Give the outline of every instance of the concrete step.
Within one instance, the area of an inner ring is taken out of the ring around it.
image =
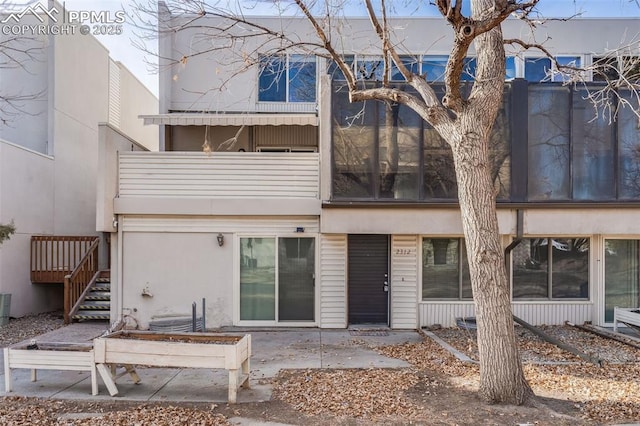
[[[110,301],[106,300],[85,300],[84,302],[80,304],[79,309],[80,310],[109,310],[110,308]]]
[[[110,320],[109,311],[89,311],[79,310],[76,314],[72,316],[72,319],[77,321],[88,320]]]
[[[108,291],[90,291],[92,292],[88,293],[85,300],[102,301],[110,301],[110,294],[112,294]]]
[[[97,282],[93,285],[92,289],[105,290],[106,288],[106,290],[110,289],[110,282],[106,281],[108,282]]]

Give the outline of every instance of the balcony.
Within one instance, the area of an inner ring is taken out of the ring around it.
[[[114,201],[114,214],[218,215],[320,215],[319,182],[319,155],[315,153],[216,152],[208,154],[197,152],[120,152],[117,161],[117,194]]]

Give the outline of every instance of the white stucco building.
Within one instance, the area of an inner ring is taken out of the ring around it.
[[[113,298],[112,319],[128,316],[144,329],[155,319],[169,315],[189,315],[192,303],[207,299],[206,326],[298,326],[341,328],[360,323],[374,323],[401,329],[439,324],[453,326],[456,317],[473,315],[462,228],[449,150],[433,131],[406,108],[375,103],[349,104],[338,72],[323,60],[293,51],[277,56],[260,56],[269,47],[257,38],[180,62],[180,56],[212,43],[195,28],[172,33],[160,40],[160,56],[177,60],[161,64],[159,114],[144,115],[145,123],[160,128],[160,153],[122,152],[103,178],[115,182],[104,199],[104,226],[98,230],[111,233]],[[508,54],[504,105],[493,136],[499,225],[510,266],[514,313],[532,324],[610,323],[613,306],[637,307],[640,287],[640,194],[635,187],[635,172],[640,169],[638,119],[627,108],[610,127],[606,120],[593,120],[593,111],[579,89],[561,85],[562,75],[540,82],[553,62],[532,52]],[[635,19],[578,19],[567,22],[551,22],[538,30],[537,36],[561,62],[590,66],[639,25]],[[436,18],[406,18],[394,22],[395,40],[401,40],[407,64],[438,82],[450,48],[446,22]],[[366,84],[374,84],[382,68],[368,19],[353,18],[342,23],[339,44]],[[262,17],[259,24],[303,37],[313,31],[304,20]],[[528,37],[521,22],[509,19],[503,26],[505,37]],[[238,60],[249,51],[259,63],[238,73]],[[397,131],[391,139],[384,135],[389,122]],[[213,147],[210,153],[201,152],[205,140]],[[473,52],[469,53],[469,72],[473,74]],[[211,16],[196,22],[217,23]],[[388,154],[397,148],[398,156],[394,161]]]

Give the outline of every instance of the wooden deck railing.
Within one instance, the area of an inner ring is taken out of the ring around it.
[[[96,238],[94,242],[89,247],[89,249],[72,272],[64,278],[64,320],[67,325],[70,321],[72,310],[77,310],[77,302],[83,297],[86,292],[87,287],[93,283],[99,273],[98,253],[99,239]]]
[[[31,281],[34,283],[64,283],[65,276],[71,274],[89,250],[91,246],[99,240],[97,236],[31,236]]]

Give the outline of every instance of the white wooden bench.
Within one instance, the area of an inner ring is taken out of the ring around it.
[[[640,308],[622,308],[614,307],[614,323],[613,328],[614,332],[617,332],[618,324],[620,322],[626,325],[640,328],[640,313],[637,312],[640,311]]]
[[[28,349],[26,344],[10,346],[4,349],[5,392],[12,392],[12,384],[11,369],[31,369],[31,381],[35,382],[37,378],[37,370],[56,370],[89,371],[91,376],[92,395],[98,395],[97,374],[92,344],[45,343],[37,342],[37,349]]]

